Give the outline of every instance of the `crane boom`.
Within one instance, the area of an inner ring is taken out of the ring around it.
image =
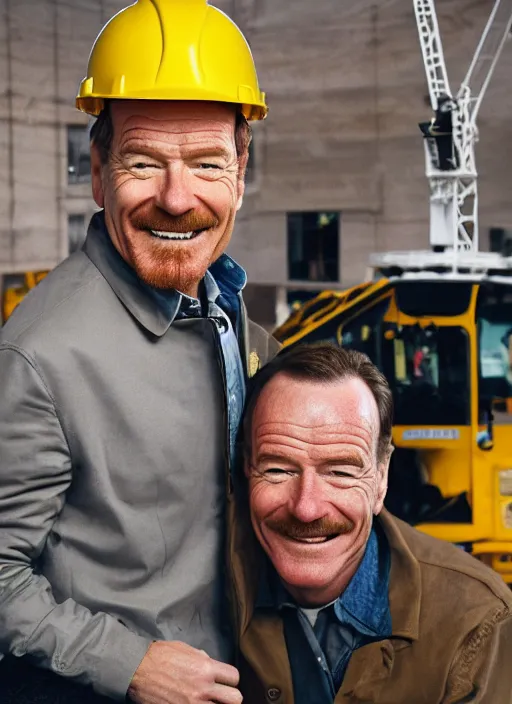
[[[426,172],[430,188],[430,238],[431,252],[417,252],[412,260],[408,253],[391,253],[372,256],[372,266],[388,268],[395,262],[398,269],[407,270],[414,259],[415,269],[435,266],[437,270],[444,268],[455,273],[464,269],[475,270],[478,262],[490,261],[487,254],[479,252],[478,197],[475,146],[478,139],[476,120],[483,98],[512,26],[512,0],[494,0],[493,9],[479,42],[465,78],[458,92],[453,96],[449,86],[434,0],[413,0],[417,26],[434,117],[431,121],[419,124],[424,136]]]
[[[512,0],[497,0],[495,4],[472,60],[465,78],[457,95],[457,99],[463,99],[468,90],[472,102],[471,111],[471,119],[475,125],[479,109],[495,68],[512,27]]]
[[[415,0],[414,7],[424,63],[426,72],[431,104],[435,112],[438,108],[438,101],[441,96],[451,96],[445,63],[435,7],[432,0]]]

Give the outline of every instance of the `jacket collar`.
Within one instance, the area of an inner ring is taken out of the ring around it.
[[[105,279],[123,305],[143,327],[156,336],[160,337],[164,335],[175,320],[184,298],[189,298],[175,290],[165,291],[154,289],[141,281],[134,271],[122,258],[113,245],[105,225],[104,211],[95,214],[91,220],[83,250]],[[227,255],[223,254],[210,268],[205,277],[205,288],[209,300],[225,292],[229,295],[238,295],[245,285],[246,277],[244,270]]]
[[[409,547],[400,530],[400,522],[384,509],[379,515],[377,519],[387,539],[391,554],[391,562],[389,588],[389,601],[392,624],[392,638],[372,643],[354,652],[350,661],[344,680],[335,700],[340,702],[350,698],[359,701],[380,701],[380,691],[390,676],[394,665],[395,653],[409,647],[411,643],[419,638],[419,620],[421,604],[421,578],[419,564]]]
[[[420,568],[419,564],[409,547],[400,530],[400,522],[385,509],[383,509],[378,518],[388,542],[391,553],[391,562],[389,586],[389,603],[392,622],[392,636],[416,641],[419,637],[419,626],[422,590]]]

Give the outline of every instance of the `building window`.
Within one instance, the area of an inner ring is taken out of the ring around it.
[[[83,245],[85,240],[86,232],[85,215],[81,214],[68,215],[68,243],[69,253],[79,250]]]
[[[68,184],[88,183],[91,179],[90,166],[89,132],[86,126],[80,125],[68,125],[67,132],[68,154]]]
[[[288,214],[287,228],[288,232],[288,270],[290,280],[294,280],[326,282],[339,280],[339,234],[340,212],[294,212]]]

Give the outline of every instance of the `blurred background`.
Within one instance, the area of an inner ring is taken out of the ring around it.
[[[229,253],[249,272],[246,299],[252,317],[270,330],[286,318],[292,305],[326,289],[342,289],[364,281],[370,252],[400,249],[428,249],[429,198],[419,122],[432,116],[412,0],[211,0],[240,26],[251,44],[262,88],[267,92],[271,111],[264,124],[255,124],[246,196]],[[74,98],[94,39],[106,20],[128,3],[123,0],[0,0],[0,274],[2,290],[24,285],[24,273],[49,270],[83,242],[87,224],[95,208],[90,193],[87,117],[74,109]],[[479,115],[480,140],[476,152],[479,172],[481,249],[502,249],[512,231],[512,89],[512,38],[500,59]],[[436,4],[449,78],[454,90],[460,85],[492,8],[493,0],[437,0]]]

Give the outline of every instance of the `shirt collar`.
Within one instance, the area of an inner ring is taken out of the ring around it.
[[[245,270],[234,260],[228,254],[223,254],[219,259],[210,266],[209,271],[214,281],[217,281],[220,292],[235,295],[239,293],[245,288],[247,281],[247,276]]]
[[[193,305],[196,300],[174,290],[162,290],[153,288],[141,281],[134,271],[119,254],[112,243],[105,224],[104,210],[94,215],[89,226],[84,251],[106,280],[118,298],[140,324],[153,334],[160,337],[165,334],[174,321],[182,305],[188,306]],[[223,254],[208,270],[204,279],[206,294],[209,301],[214,303],[224,291],[233,294],[238,294],[246,284],[246,273],[229,255]]]
[[[362,561],[347,587],[334,605],[334,611],[338,620],[342,623],[349,623],[362,633],[369,636],[388,636],[391,632],[391,621],[389,607],[389,584],[390,556],[385,537],[377,524],[373,526]]]
[[[205,291],[207,300],[212,303],[215,303],[221,294],[221,290],[217,282],[212,274],[210,270],[208,270],[205,275],[204,280]]]

